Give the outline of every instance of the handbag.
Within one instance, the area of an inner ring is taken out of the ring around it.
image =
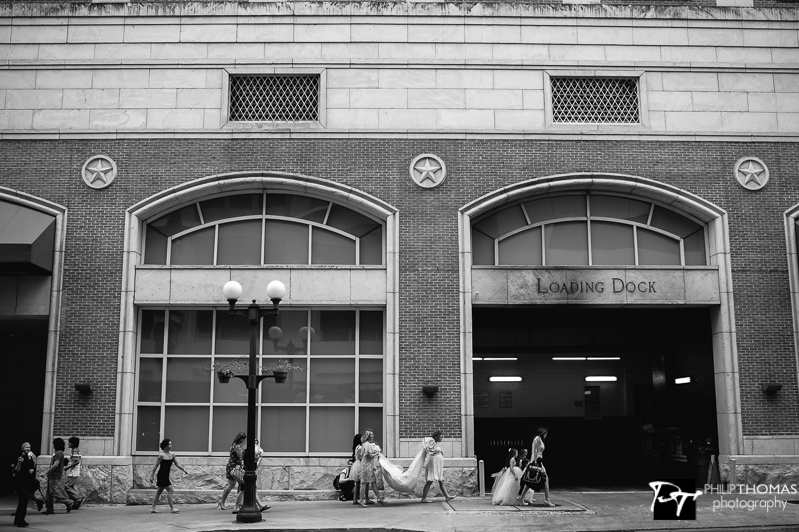
[[[239,483],[243,483],[244,472],[242,468],[240,466],[236,466],[231,472],[231,476]]]
[[[536,484],[542,482],[545,478],[544,476],[543,467],[539,467],[531,463],[526,468],[522,476],[522,481],[526,483],[532,484]]]

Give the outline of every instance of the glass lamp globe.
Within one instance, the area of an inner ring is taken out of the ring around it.
[[[238,300],[243,292],[242,286],[237,282],[232,280],[225,283],[222,290],[224,297],[228,300]]]
[[[278,299],[278,300],[282,299],[285,295],[286,291],[286,287],[281,281],[277,280],[273,280],[268,284],[266,289],[267,297],[271,300]]]

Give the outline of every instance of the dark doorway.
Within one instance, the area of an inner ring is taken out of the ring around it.
[[[3,370],[0,374],[0,404],[4,405],[0,417],[0,424],[3,428],[3,437],[0,441],[0,455],[3,460],[4,474],[0,476],[0,494],[7,495],[13,492],[12,479],[8,465],[17,459],[23,442],[30,442],[34,453],[40,455],[46,361],[48,316],[27,318],[0,316],[0,354]]]
[[[490,491],[492,474],[500,469],[509,447],[530,447],[537,427],[546,426],[549,430],[544,457],[554,489],[646,489],[654,476],[695,477],[703,485],[708,455],[716,454],[717,430],[710,316],[708,308],[602,309],[594,307],[474,308],[474,336],[475,448],[478,460],[485,460],[486,486]],[[491,376],[522,377],[522,382],[489,382]],[[609,379],[587,381],[589,376]]]

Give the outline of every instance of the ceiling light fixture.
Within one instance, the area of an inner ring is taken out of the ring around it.
[[[490,382],[521,382],[523,377],[519,376],[492,376],[488,378]]]
[[[691,382],[691,377],[684,377],[680,378],[675,378],[675,381],[674,379],[675,384],[687,384]]]
[[[617,382],[617,376],[588,376],[584,378],[586,382]]]

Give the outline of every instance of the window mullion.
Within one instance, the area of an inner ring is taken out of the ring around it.
[[[169,328],[170,309],[164,309],[164,339],[162,351],[162,371],[161,394],[161,411],[159,433],[159,441],[162,439],[165,432],[165,417],[166,397],[167,375],[168,356]]]
[[[547,266],[546,253],[546,244],[545,246],[546,238],[546,230],[547,224],[543,223],[542,222],[541,226],[541,248],[542,266]]]
[[[586,204],[586,211],[587,215],[586,218],[587,240],[587,244],[588,248],[587,252],[588,258],[588,265],[591,266],[593,265],[592,250],[591,220],[590,199],[590,195],[586,194],[585,198]]]

